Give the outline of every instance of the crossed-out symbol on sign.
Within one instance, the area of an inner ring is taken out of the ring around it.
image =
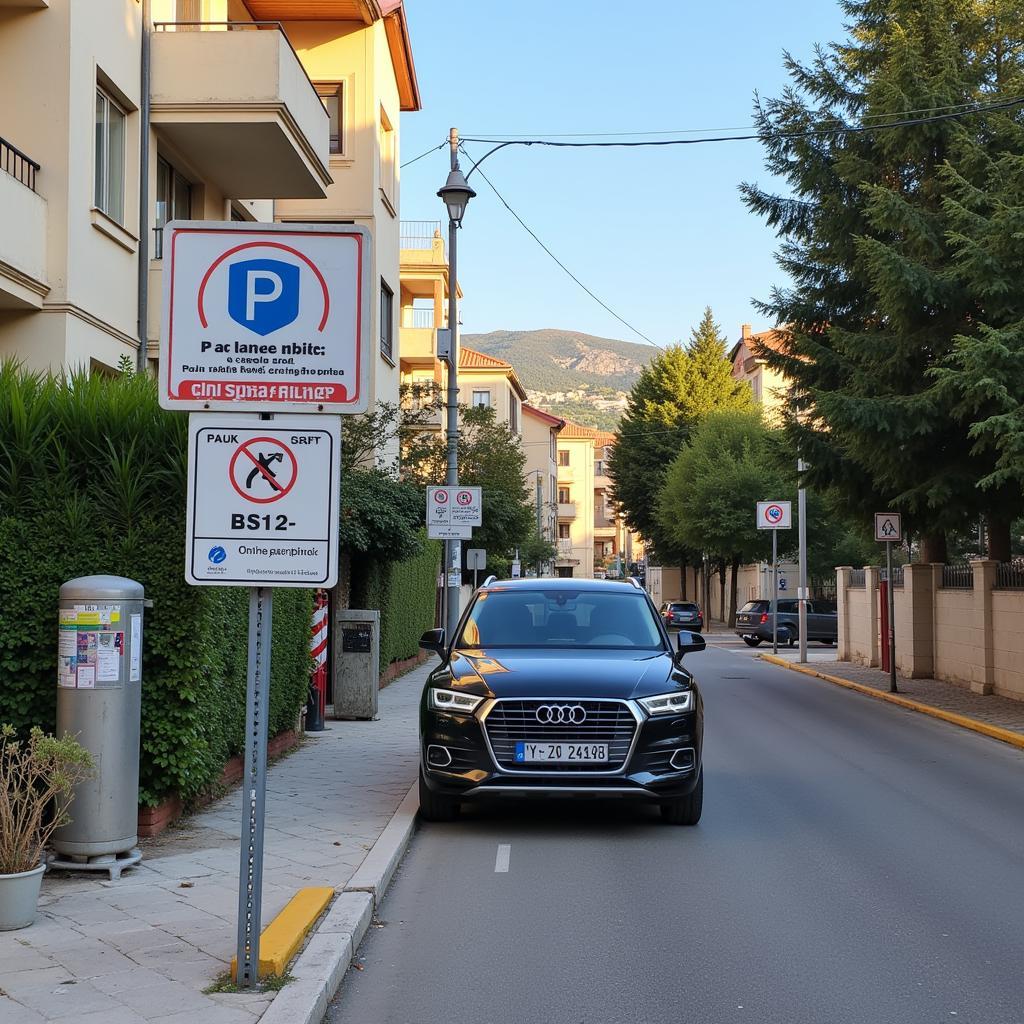
[[[445,504],[449,501],[449,496],[447,491],[443,489],[437,489],[434,493],[434,501],[439,504]]]
[[[460,491],[456,497],[457,503],[462,506],[467,506],[472,504],[473,497],[472,492],[466,491]]]
[[[297,479],[297,461],[290,448],[278,439],[270,437],[256,437],[241,443],[232,456],[229,465],[229,476],[232,486],[239,495],[251,502],[265,504],[279,500],[291,491]]]
[[[783,509],[778,505],[769,505],[765,510],[765,515],[769,522],[774,523],[778,523],[783,517]]]

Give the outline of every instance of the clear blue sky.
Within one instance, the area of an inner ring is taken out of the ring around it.
[[[462,136],[740,127],[750,125],[753,92],[776,96],[784,85],[782,50],[806,58],[814,45],[842,37],[842,15],[833,0],[738,0],[613,3],[608,0],[536,0],[532,3],[441,3],[437,0],[405,0],[424,110],[401,116],[401,160],[408,160],[444,139],[453,124]],[[609,305],[660,345],[687,336],[708,304],[729,339],[737,338],[742,322],[768,327],[751,303],[784,280],[773,259],[775,234],[743,207],[736,186],[745,179],[770,184],[757,141],[653,149],[591,150],[511,147],[492,156],[482,167],[512,206],[562,260]],[[470,206],[460,238],[460,279],[464,292],[463,331],[556,327],[639,341],[561,272],[474,174],[477,197]],[[401,211],[404,219],[438,219],[445,211],[435,193],[447,174],[446,149],[402,170]],[[468,147],[478,159],[485,147]]]

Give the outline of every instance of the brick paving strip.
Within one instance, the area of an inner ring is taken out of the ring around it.
[[[974,694],[966,685],[928,678],[897,677],[898,694],[889,694],[889,673],[866,666],[815,657],[810,665],[795,664],[795,653],[788,649],[784,654],[781,650],[778,658],[768,654],[760,655],[764,660],[829,681],[848,684],[860,691],[898,705],[938,717],[1024,749],[1024,702],[995,695]]]
[[[275,994],[203,993],[226,969],[235,951],[241,807],[238,789],[156,839],[142,841],[143,863],[116,882],[67,874],[46,875],[36,924],[24,930],[0,933],[0,1024],[38,1024],[49,1021],[89,1024],[252,1024],[264,1014]],[[378,722],[329,722],[326,732],[309,734],[300,748],[268,769],[263,902],[264,928],[302,886],[329,886],[342,893],[364,862],[415,782],[418,762],[417,719],[419,695],[431,662],[402,676],[381,692]]]

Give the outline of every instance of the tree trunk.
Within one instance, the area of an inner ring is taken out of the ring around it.
[[[987,554],[989,559],[1008,563],[1011,559],[1011,523],[1009,519],[997,516],[987,516],[988,547]]]
[[[921,559],[922,563],[946,562],[948,558],[948,552],[945,533],[941,531],[931,533],[922,533],[920,542],[921,552]]]
[[[730,592],[730,603],[728,619],[728,626],[730,630],[735,628],[737,607],[738,605],[738,572],[741,562],[740,556],[734,556],[732,562],[732,570]]]
[[[686,580],[688,564],[684,558],[680,563],[680,596],[681,600],[687,600],[687,584]]]
[[[724,558],[719,564],[718,568],[720,579],[720,620],[724,622],[728,620],[728,613],[726,603],[726,568],[727,564]]]

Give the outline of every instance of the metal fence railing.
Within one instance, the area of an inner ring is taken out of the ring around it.
[[[894,588],[902,588],[904,585],[904,566],[893,566],[892,583]],[[880,572],[880,579],[885,580],[888,575],[887,571],[884,567]]]
[[[442,237],[440,220],[411,221],[402,220],[400,224],[400,249],[419,249],[428,250],[432,249],[435,237]]]
[[[1010,562],[1000,563],[997,568],[995,589],[1024,589],[1024,558],[1018,558]]]
[[[948,589],[973,589],[974,574],[972,567],[968,564],[948,564],[942,566],[942,576],[941,587]]]
[[[862,589],[866,584],[865,569],[852,569],[850,576],[850,587]]]
[[[40,168],[40,164],[33,160],[6,140],[0,137],[0,168],[34,192],[36,181],[36,175]]]

